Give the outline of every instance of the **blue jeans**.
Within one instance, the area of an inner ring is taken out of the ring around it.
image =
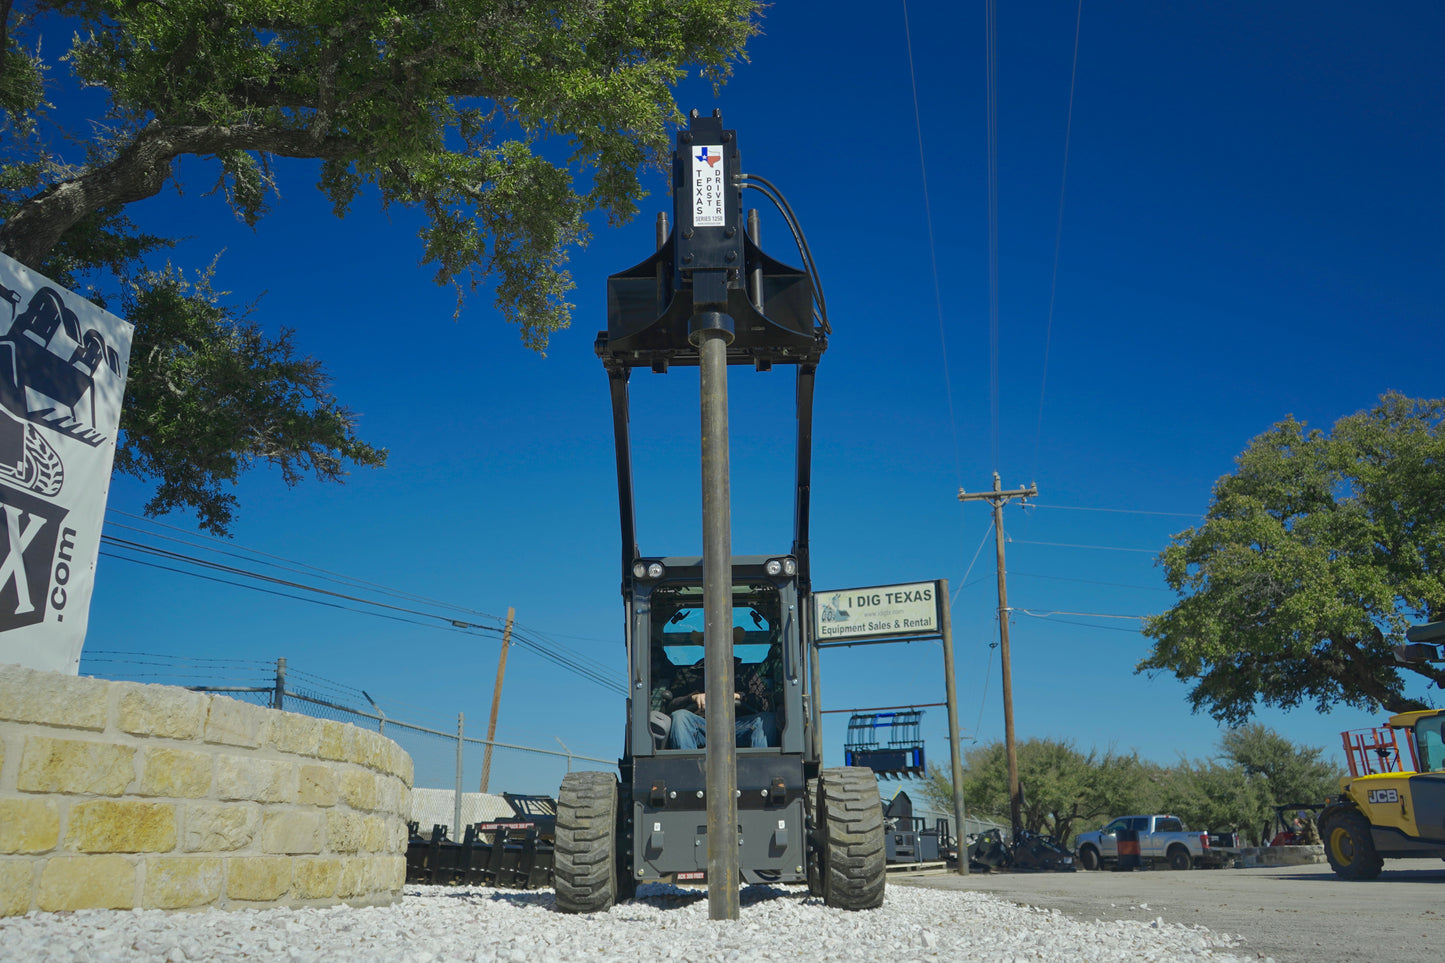
[[[757,748],[780,744],[775,713],[766,712],[735,717],[736,746],[744,748],[752,747]],[[706,719],[684,708],[671,713],[672,723],[668,740],[668,748],[681,749],[700,749],[706,746]]]

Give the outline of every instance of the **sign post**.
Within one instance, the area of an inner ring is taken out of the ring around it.
[[[940,638],[943,648],[945,683],[959,875],[968,875],[968,860],[964,840],[965,830],[956,688],[947,579],[931,581],[815,592],[812,600],[814,648],[874,644]],[[821,757],[821,704],[818,657],[813,655],[815,705],[813,729]]]

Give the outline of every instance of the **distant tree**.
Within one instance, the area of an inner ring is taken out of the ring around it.
[[[632,216],[643,192],[639,172],[663,159],[678,112],[672,89],[691,64],[721,84],[757,29],[757,0],[428,0],[276,0],[244,4],[209,0],[40,0],[17,7],[2,0],[0,21],[0,251],[99,302],[117,306],[136,326],[118,469],[158,481],[148,512],[190,507],[207,529],[225,531],[235,503],[226,487],[255,462],[275,463],[289,483],[307,473],[335,481],[349,464],[381,465],[386,453],[357,439],[355,416],[328,393],[330,380],[316,360],[296,357],[288,334],[268,339],[244,310],[223,306],[207,272],[185,272],[152,259],[173,242],[137,231],[124,209],[177,181],[179,158],[200,158],[237,217],[254,225],[273,201],[276,164],[285,158],[315,161],[319,187],[341,217],[362,194],[421,212],[420,253],[439,283],[464,291],[492,283],[498,310],[520,328],[523,343],[540,351],[569,317],[567,251],[589,239],[586,216],[599,211],[615,224]],[[74,39],[67,50],[41,46],[35,15],[60,14]],[[73,89],[51,106],[48,83],[66,73]]]
[[[1193,762],[1182,760],[1165,772],[1160,782],[1158,812],[1176,815],[1191,829],[1222,832],[1239,831],[1254,845],[1259,845],[1259,830],[1271,813],[1271,799],[1266,781],[1237,765],[1225,765],[1215,761]]]
[[[1220,739],[1221,756],[1252,777],[1259,777],[1264,781],[1271,805],[1322,803],[1325,797],[1338,792],[1338,780],[1343,773],[1338,766],[1321,759],[1324,749],[1296,744],[1268,727],[1256,723],[1225,732]]]
[[[1190,704],[1233,726],[1247,722],[1257,703],[1289,708],[1311,703],[1323,711],[1344,704],[1370,710],[1404,711],[1424,706],[1404,693],[1406,673],[1445,686],[1445,670],[1435,664],[1397,664],[1392,655],[1409,625],[1445,616],[1445,400],[1416,400],[1390,392],[1372,409],[1340,419],[1329,434],[1288,418],[1260,436],[1236,459],[1237,470],[1217,482],[1204,524],[1177,534],[1160,558],[1168,582],[1181,598],[1170,610],[1145,622],[1144,634],[1154,640],[1152,652],[1136,666],[1139,672],[1165,670],[1191,685]]]
[[[1136,754],[1081,753],[1069,742],[1050,739],[1030,739],[1017,745],[1019,775],[1024,797],[1023,829],[1055,836],[1065,842],[1081,827],[1079,823],[1128,809],[1150,795],[1152,766],[1139,760]],[[966,812],[1007,823],[1010,817],[1005,748],[1001,741],[970,749],[966,754],[963,785]],[[933,806],[945,812],[952,810],[952,781],[948,774],[935,765],[930,767],[923,793]]]

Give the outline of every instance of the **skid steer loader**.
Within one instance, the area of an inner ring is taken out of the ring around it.
[[[558,909],[567,912],[596,912],[630,896],[637,883],[706,881],[709,857],[706,749],[698,747],[696,721],[706,709],[695,700],[704,672],[704,565],[698,556],[643,556],[636,540],[627,383],[633,369],[701,365],[695,330],[701,313],[707,325],[728,325],[727,363],[769,372],[774,364],[796,366],[796,475],[793,544],[788,552],[731,558],[731,641],[738,740],[736,751],[737,872],[744,883],[804,882],[830,906],[859,910],[880,905],[885,891],[885,854],[881,800],[872,770],[850,767],[823,770],[818,732],[808,546],[813,384],[829,330],[805,241],[786,201],[779,202],[808,270],[791,268],[760,251],[754,217],[742,230],[740,172],[735,132],[723,129],[720,116],[699,117],[696,110],[673,155],[674,227],[660,217],[657,254],[608,280],[608,325],[595,344],[611,388],[622,539],[622,590],[629,679],[624,746],[617,772],[577,772],[565,777],[558,796],[554,867]]]

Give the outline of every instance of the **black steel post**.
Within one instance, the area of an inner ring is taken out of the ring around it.
[[[735,722],[733,663],[727,372],[726,347],[730,338],[726,331],[714,328],[701,331],[700,350],[704,611],[706,759],[709,919],[738,919],[740,915]]]

